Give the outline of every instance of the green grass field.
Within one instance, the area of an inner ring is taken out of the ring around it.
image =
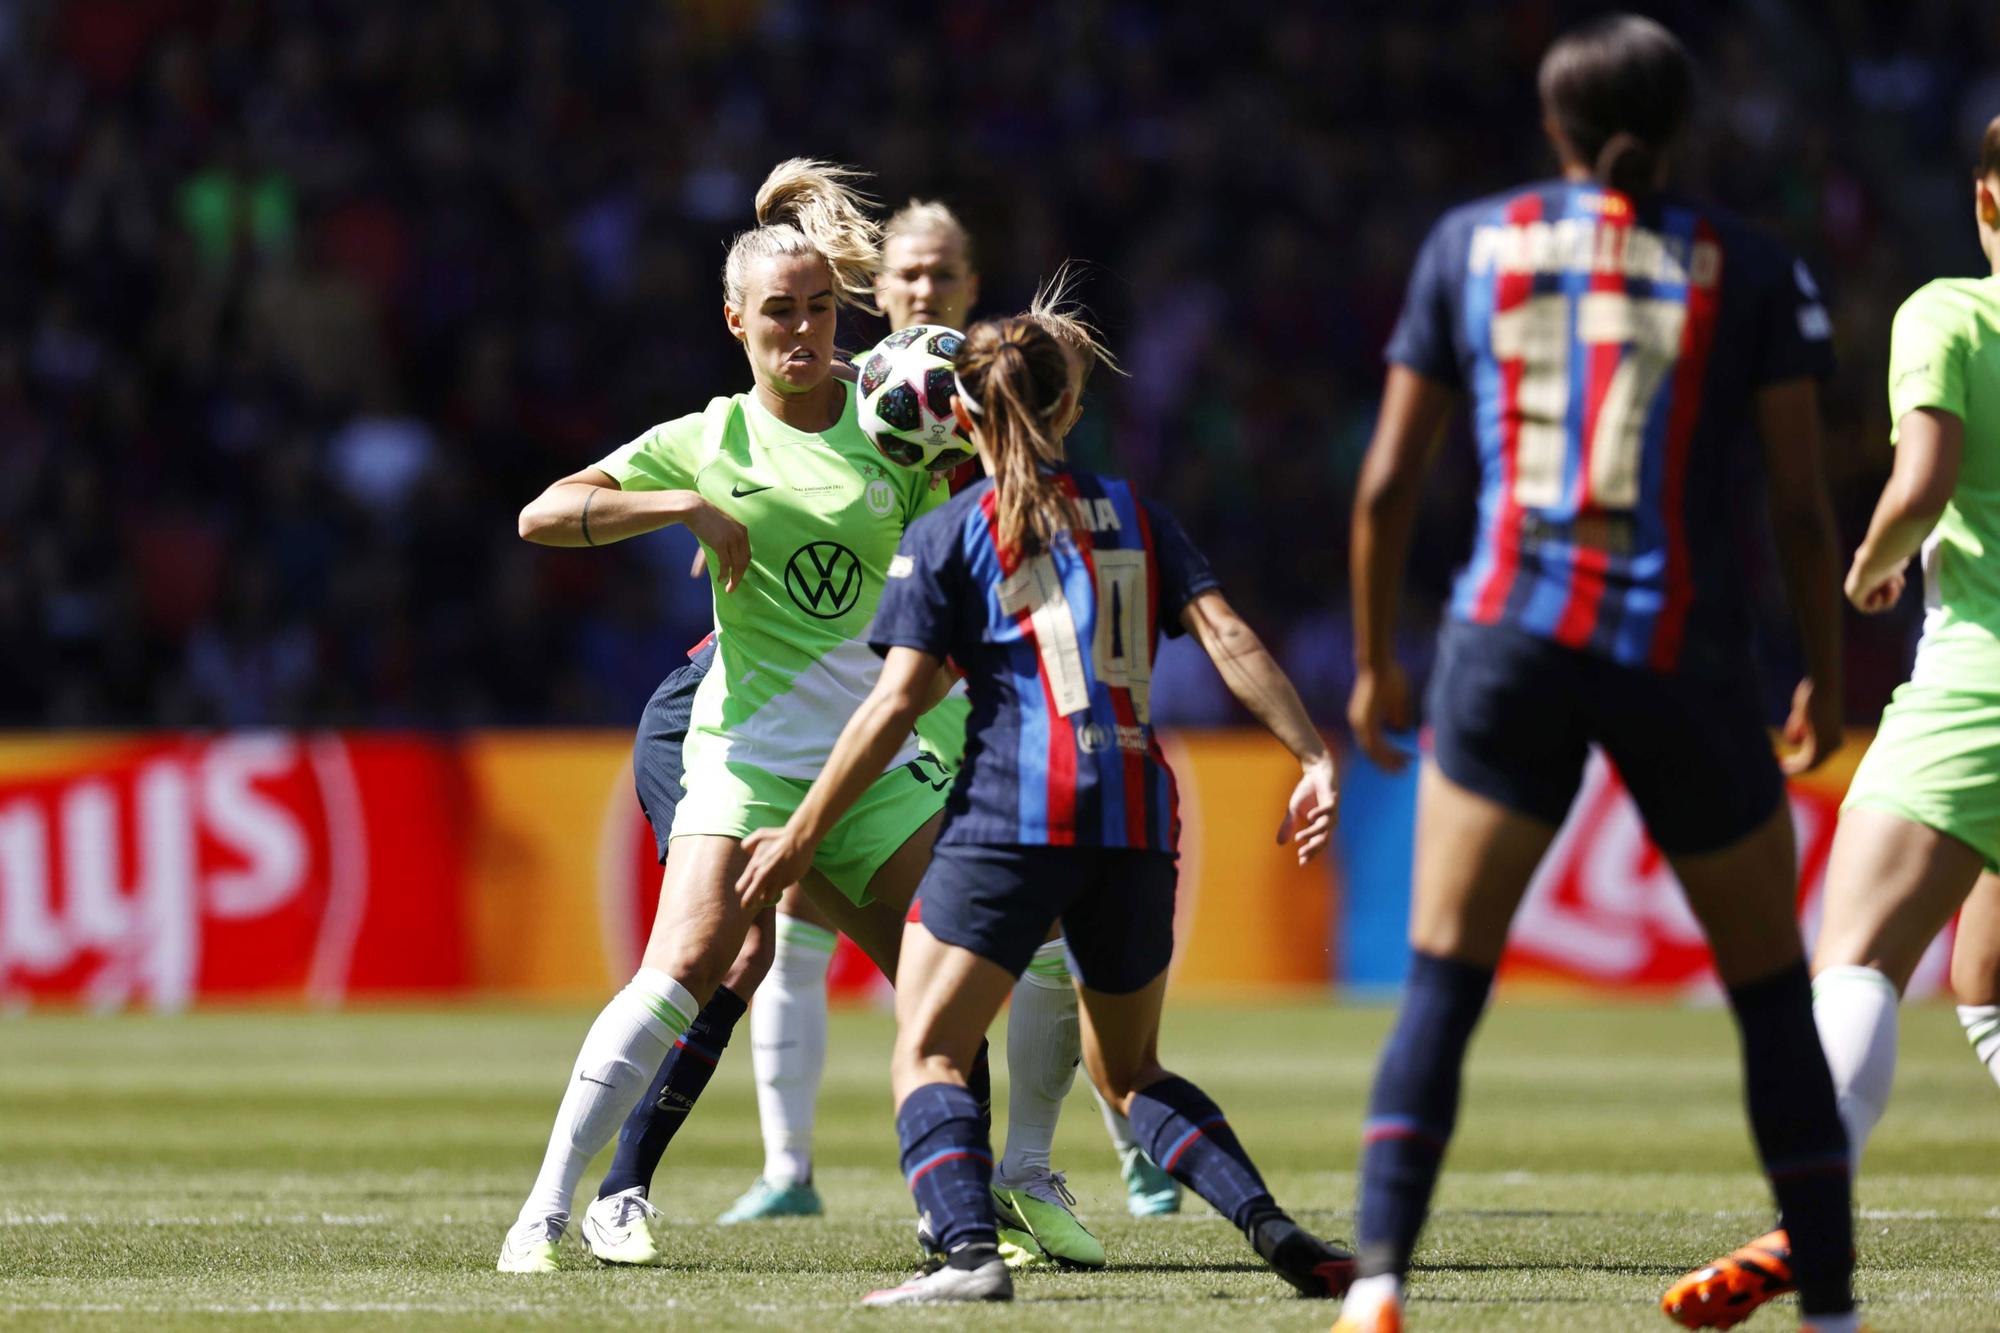
[[[750,1180],[761,1158],[742,1038],[663,1169],[655,1194],[672,1223],[669,1267],[607,1272],[574,1247],[555,1277],[516,1278],[491,1271],[500,1236],[529,1182],[587,1014],[477,1010],[326,1015],[216,1014],[177,1019],[37,1017],[0,1022],[0,1325],[37,1328],[944,1328],[1157,1329],[1196,1316],[1204,1331],[1325,1328],[1331,1307],[1295,1299],[1198,1200],[1179,1219],[1127,1221],[1094,1104],[1077,1089],[1057,1152],[1113,1260],[1103,1275],[1030,1275],[1012,1308],[863,1312],[854,1298],[904,1272],[912,1256],[909,1203],[896,1172],[884,1068],[890,1025],[879,1013],[838,1013],[819,1143],[826,1218],[723,1230],[707,1224]],[[1575,1007],[1516,1002],[1490,1015],[1469,1072],[1467,1109],[1413,1283],[1414,1329],[1666,1329],[1653,1304],[1670,1277],[1766,1227],[1767,1207],[1743,1126],[1731,1026],[1721,1011]],[[1879,1330],[2000,1329],[2000,1094],[1971,1058],[1947,1009],[1906,1012],[1900,1084],[1861,1183],[1861,1290]],[[1216,1094],[1286,1205],[1310,1225],[1342,1238],[1350,1232],[1358,1119],[1387,1010],[1317,1002],[1274,1007],[1177,1007],[1169,1012],[1168,1060]],[[1749,1328],[1795,1327],[1795,1311],[1780,1305]]]

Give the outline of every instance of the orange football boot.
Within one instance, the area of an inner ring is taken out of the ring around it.
[[[1735,1326],[1768,1301],[1795,1290],[1788,1235],[1780,1228],[1679,1279],[1662,1297],[1661,1309],[1670,1319],[1688,1329],[1727,1329]]]
[[[1389,1301],[1379,1306],[1371,1318],[1365,1320],[1350,1317],[1344,1313],[1336,1319],[1329,1333],[1403,1333],[1400,1303]]]

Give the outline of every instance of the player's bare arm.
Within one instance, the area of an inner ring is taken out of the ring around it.
[[[1797,686],[1784,731],[1787,773],[1808,772],[1839,748],[1842,733],[1843,703],[1837,541],[1822,461],[1818,390],[1813,380],[1801,377],[1768,386],[1757,395],[1755,411],[1767,472],[1767,507],[1782,573],[1796,620],[1808,674]]]
[[[1326,847],[1336,818],[1338,779],[1334,761],[1291,682],[1252,628],[1239,617],[1220,591],[1208,591],[1195,599],[1183,610],[1182,622],[1215,664],[1229,690],[1298,760],[1304,772],[1289,802],[1288,821],[1301,865]]]
[[[1349,721],[1361,749],[1377,764],[1393,772],[1402,769],[1407,757],[1385,740],[1385,730],[1406,728],[1411,722],[1407,682],[1393,655],[1393,626],[1424,482],[1456,399],[1455,391],[1404,366],[1390,366],[1376,429],[1362,466],[1353,509],[1350,570],[1356,678],[1349,705]]]
[[[750,550],[746,527],[691,490],[625,491],[610,474],[594,466],[555,481],[521,511],[518,526],[520,537],[536,544],[566,548],[601,546],[678,524],[688,527],[707,549],[714,549],[720,558],[725,591],[733,591],[748,566]]]
[[[1868,533],[1856,551],[1845,581],[1846,598],[1861,612],[1872,614],[1891,609],[1901,597],[1905,582],[1904,569],[1932,531],[1957,486],[1963,447],[1964,423],[1958,415],[1937,408],[1921,408],[1906,413],[1898,422],[1898,440],[1892,472],[1874,510]]]

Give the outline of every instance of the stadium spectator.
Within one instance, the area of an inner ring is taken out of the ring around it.
[[[940,195],[959,205],[981,241],[990,304],[1017,307],[1065,254],[1103,266],[1087,293],[1135,375],[1099,384],[1073,443],[1080,463],[1122,470],[1174,508],[1312,689],[1340,645],[1324,618],[1343,579],[1344,516],[1379,382],[1379,356],[1422,225],[1450,204],[1553,168],[1515,136],[1534,55],[1583,5],[1543,0],[1352,7],[1279,0],[1258,23],[1224,24],[1209,6],[1054,6],[1034,25],[1003,4],[564,6],[520,0],[394,7],[339,0],[304,6],[73,1],[9,7],[0,18],[0,564],[9,671],[44,663],[3,705],[11,725],[122,725],[184,718],[345,723],[632,722],[661,666],[606,672],[607,645],[686,644],[703,631],[706,603],[661,555],[514,555],[511,516],[545,479],[603,454],[618,423],[662,419],[731,369],[703,323],[660,312],[709,305],[722,244],[756,169],[797,152],[857,162],[879,174],[884,199]],[[2000,76],[2000,25],[1971,5],[1934,5],[1884,22],[1883,7],[1689,4],[1664,13],[1716,77],[1690,183],[1781,232],[1827,280],[1842,364],[1828,395],[1830,465],[1851,542],[1888,467],[1882,392],[1888,318],[1902,294],[1978,259],[1954,237],[1964,126],[1985,123]],[[1916,609],[1850,626],[1851,711],[1871,718],[1904,669]],[[1470,526],[1463,490],[1431,498],[1412,595],[1436,603]],[[244,632],[285,639],[283,687],[222,694]],[[785,72],[808,60],[887,69],[884,79],[839,79],[808,109]],[[1772,559],[1752,546],[1744,564],[1767,625],[1784,626]],[[1167,721],[1233,716],[1197,681],[1162,698]],[[1764,646],[1773,683],[1794,677],[1795,651],[1781,627]],[[659,590],[641,606],[619,595],[634,577]],[[399,513],[381,500],[418,477]]]

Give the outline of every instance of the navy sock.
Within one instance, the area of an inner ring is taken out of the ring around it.
[[[1809,973],[1802,960],[1772,976],[1729,990],[1729,999],[1741,1032],[1750,1118],[1759,1155],[1772,1184],[1792,1252],[1792,1264],[1803,1314],[1840,1314],[1852,1309],[1851,1279],[1854,1262],[1851,1204],[1851,1163],[1833,1086],[1813,1017]]]
[[[1218,1107],[1199,1088],[1179,1076],[1171,1075],[1133,1094],[1127,1113],[1136,1141],[1161,1168],[1195,1192],[1246,1232],[1265,1210],[1276,1207],[1264,1182]]]
[[[706,1086],[737,1023],[746,1011],[745,1002],[727,987],[719,987],[663,1061],[651,1085],[622,1125],[613,1161],[597,1195],[602,1198],[636,1187],[648,1189],[662,1156]]]
[[[991,1073],[988,1042],[983,1037],[971,1065],[966,1074],[966,1089],[974,1097],[985,1140],[990,1143],[992,1127],[992,1102]]]
[[[990,1191],[993,1157],[976,1099],[966,1087],[947,1083],[932,1083],[917,1088],[906,1098],[895,1119],[901,1147],[900,1163],[919,1210],[939,1248],[947,1255],[967,1244],[997,1245],[996,1225]]]
[[[1491,990],[1493,969],[1418,952],[1413,957],[1397,1023],[1384,1048],[1365,1121],[1357,1227],[1359,1271],[1363,1276],[1406,1274],[1456,1120],[1464,1053]]]

